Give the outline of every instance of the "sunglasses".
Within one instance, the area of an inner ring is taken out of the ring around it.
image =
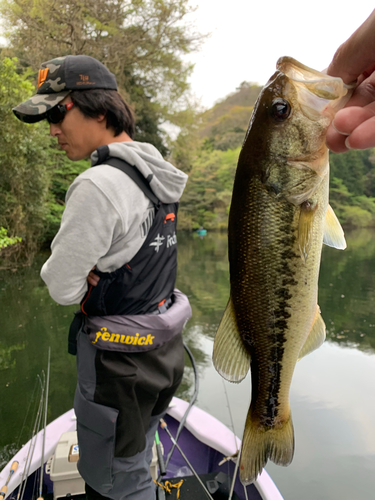
[[[48,123],[57,124],[61,122],[64,118],[68,110],[69,111],[74,105],[73,101],[69,103],[65,104],[60,104],[55,106],[46,112],[46,118],[48,122]]]

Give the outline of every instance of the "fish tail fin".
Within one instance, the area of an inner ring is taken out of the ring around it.
[[[294,433],[292,419],[290,413],[288,418],[284,423],[274,427],[266,428],[253,421],[250,409],[247,417],[242,444],[240,471],[240,480],[245,485],[253,483],[261,472],[269,459],[277,465],[286,466],[290,464],[293,458],[294,452]]]

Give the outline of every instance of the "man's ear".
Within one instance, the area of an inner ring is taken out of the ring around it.
[[[99,116],[98,114],[97,120],[100,124],[102,122],[106,119],[106,115],[104,114],[100,114]]]

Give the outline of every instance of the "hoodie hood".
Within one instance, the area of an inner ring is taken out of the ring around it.
[[[108,144],[110,156],[122,159],[128,162],[130,165],[135,166],[146,179],[151,179],[149,182],[150,187],[159,200],[164,203],[170,203],[178,201],[182,194],[186,184],[188,176],[170,163],[165,161],[157,149],[151,144],[132,141]],[[92,166],[96,165],[99,156],[96,151],[91,154]]]

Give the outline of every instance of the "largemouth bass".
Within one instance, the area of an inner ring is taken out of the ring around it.
[[[240,470],[240,479],[245,485],[253,482],[269,459],[280,465],[290,465],[294,452],[294,434],[289,401],[290,385],[297,360],[318,348],[325,341],[325,325],[317,302],[319,270],[323,243],[341,249],[346,247],[344,233],[328,201],[329,183],[329,156],[325,141],[326,131],[335,114],[349,99],[352,90],[338,78],[334,78],[309,68],[291,58],[283,57],[277,61],[277,70],[262,91],[256,103],[240,155],[236,172],[229,218],[230,298],[215,338],[213,360],[217,371],[230,382],[240,382],[251,369],[252,394],[243,437]]]

